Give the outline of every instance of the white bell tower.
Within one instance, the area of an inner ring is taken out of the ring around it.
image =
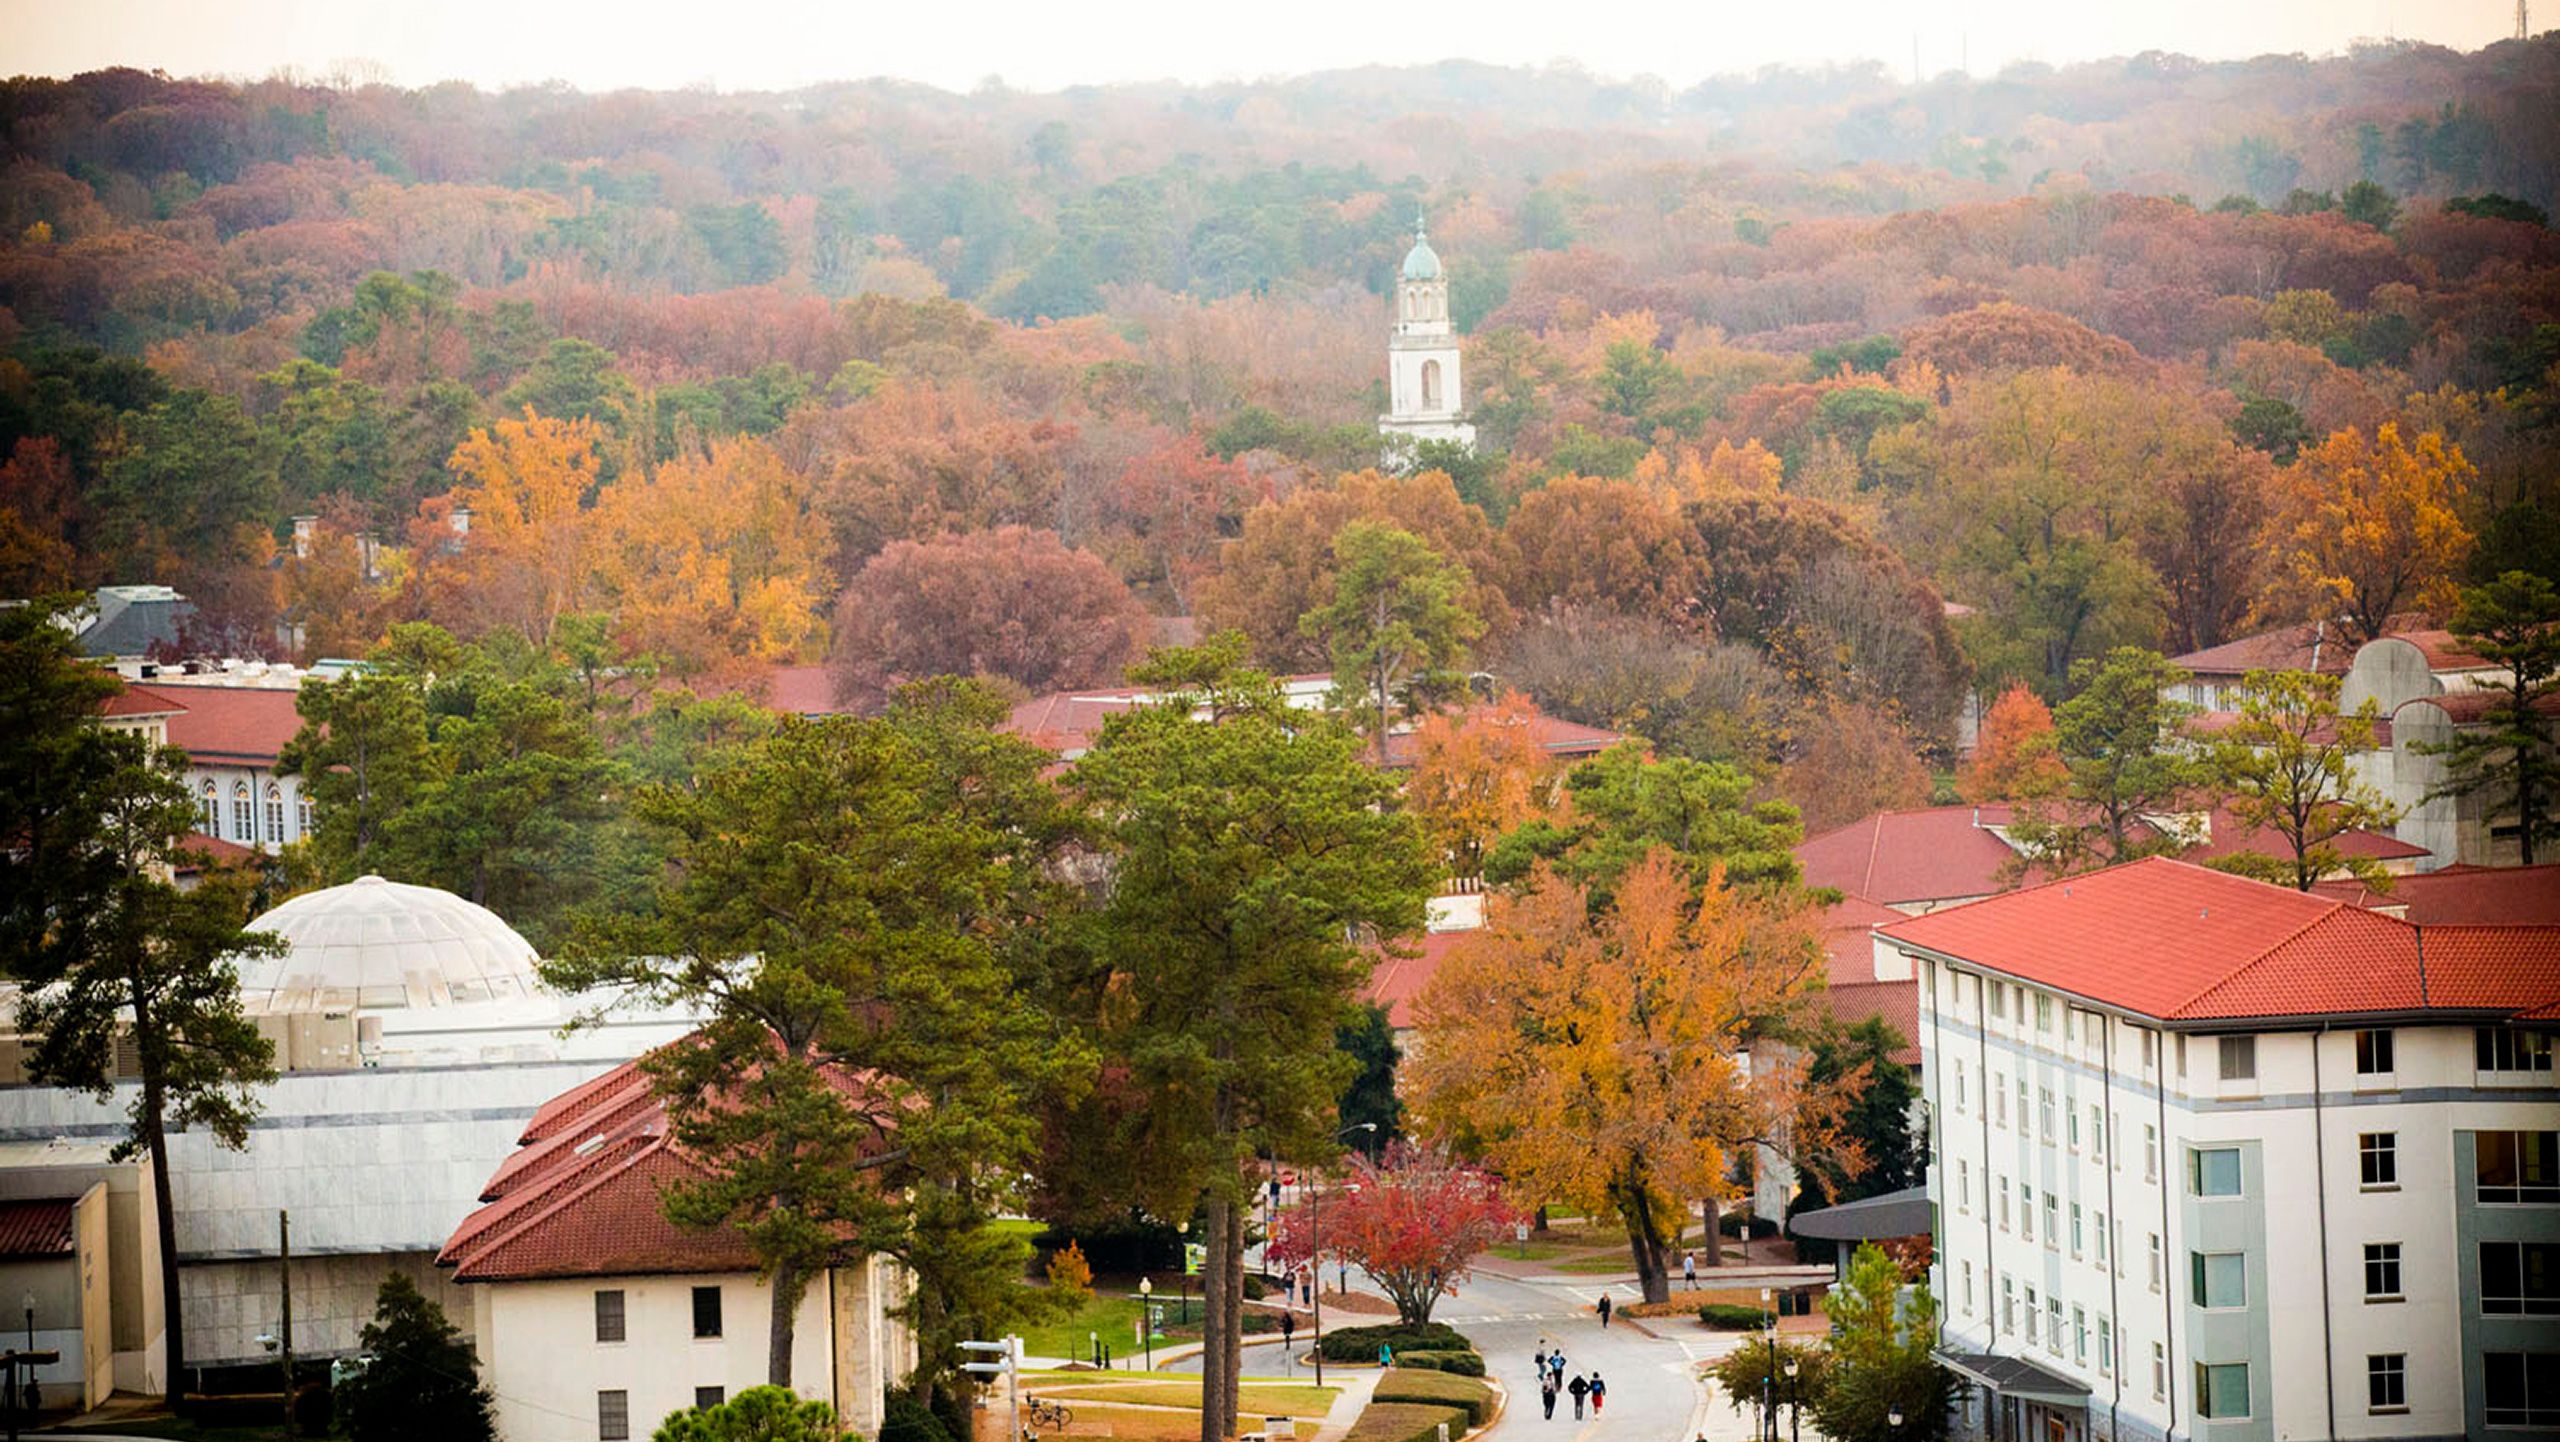
[[[1421,219],[1417,219],[1414,245],[1404,258],[1396,289],[1396,314],[1390,341],[1390,410],[1380,418],[1381,434],[1424,440],[1453,441],[1472,448],[1476,431],[1463,417],[1459,345],[1449,318],[1447,281],[1440,260],[1428,244]]]

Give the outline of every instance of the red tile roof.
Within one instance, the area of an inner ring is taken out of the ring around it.
[[[785,714],[812,717],[851,713],[853,708],[838,699],[834,677],[824,665],[774,666],[761,680],[761,700],[768,709]]]
[[[1824,1001],[1829,1012],[1844,1025],[1853,1025],[1875,1016],[1889,1022],[1906,1041],[1906,1047],[1893,1053],[1893,1059],[1910,1066],[1919,1064],[1916,979],[1881,981],[1875,977],[1873,935],[1875,928],[1905,919],[1904,914],[1857,895],[1849,895],[1826,910],[1821,927],[1827,962]]]
[[[1416,1025],[1411,1008],[1462,936],[1469,934],[1464,930],[1427,933],[1412,944],[1417,954],[1410,956],[1380,955],[1374,965],[1362,999],[1387,1010],[1391,1027],[1401,1030]]]
[[[1550,756],[1573,759],[1595,756],[1626,739],[1621,734],[1532,712],[1524,721],[1539,749]],[[1386,748],[1386,765],[1401,770],[1415,764],[1419,744],[1411,731],[1390,732]],[[1469,717],[1492,708],[1474,705],[1464,712]]]
[[[118,719],[141,716],[173,716],[188,709],[167,693],[136,685],[127,685],[101,703],[99,713],[102,717]]]
[[[199,832],[190,832],[178,843],[178,848],[189,859],[179,864],[179,870],[201,870],[206,867],[231,864],[262,856],[260,852],[250,847]]]
[[[2376,892],[2355,881],[2321,882],[2313,888],[2317,894],[2401,917],[2423,925],[2498,923],[2560,924],[2560,864],[2547,863],[2530,867],[2449,866],[2435,872],[2395,877],[2388,892]]]
[[[456,1228],[437,1258],[461,1282],[744,1271],[758,1266],[753,1250],[734,1228],[682,1228],[667,1218],[661,1201],[668,1187],[704,1175],[700,1164],[672,1143],[666,1107],[636,1060],[573,1088],[539,1109],[520,1139],[520,1150],[503,1162],[481,1195],[484,1203]]]
[[[75,1253],[74,1217],[76,1198],[22,1199],[0,1201],[0,1258],[68,1257]]]
[[[148,693],[175,703],[167,729],[169,743],[185,751],[192,760],[207,764],[270,767],[300,727],[296,691],[286,688],[195,686],[163,689],[137,685],[129,690]]]
[[[2237,678],[2252,670],[2273,669],[2316,671],[2344,676],[2359,648],[2324,623],[2306,623],[2272,630],[2171,658],[2171,663],[2196,676],[2210,678]],[[2430,627],[2430,618],[2420,613],[2406,613],[2389,618],[2382,639],[2402,639],[2420,648],[2432,670],[2470,669],[2486,663],[2453,640],[2448,632]]]
[[[2005,890],[2001,872],[2018,853],[1989,828],[2008,824],[2012,810],[2003,804],[1982,807],[1950,806],[1879,812],[1802,842],[1794,850],[1807,885],[1830,888],[1888,906],[1979,897]]]
[[[2422,927],[2339,901],[2271,886],[2174,860],[2152,858],[1892,924],[1883,936],[2102,1004],[2165,1020],[2204,1021],[2434,1011],[2521,1015],[2560,1004],[2560,926]]]
[[[2484,688],[2453,691],[2438,695],[2414,698],[2395,708],[2394,716],[2413,707],[2432,706],[2440,709],[2454,725],[2476,724],[2505,697],[2503,692]],[[2532,710],[2543,715],[2560,715],[2560,693],[2544,693],[2533,701]]]

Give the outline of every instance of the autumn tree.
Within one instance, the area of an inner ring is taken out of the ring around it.
[[[865,563],[838,603],[832,667],[842,694],[875,699],[902,681],[937,675],[998,675],[1035,692],[1115,682],[1149,639],[1149,621],[1120,579],[1096,555],[1067,547],[1052,531],[1012,526],[925,542],[896,541]]]
[[[1483,664],[1505,684],[1519,686],[1548,714],[1643,737],[1667,754],[1728,763],[1755,774],[1777,763],[1799,699],[1794,687],[1758,650],[1741,644],[1712,642],[1664,621],[1593,608],[1557,607],[1535,613],[1495,644]]]
[[[1538,713],[1526,697],[1513,692],[1491,706],[1424,717],[1414,728],[1415,763],[1405,789],[1405,801],[1456,878],[1480,876],[1486,852],[1503,832],[1542,811],[1554,765],[1532,729]]]
[[[1526,613],[1550,606],[1594,607],[1696,626],[1699,616],[1698,586],[1705,570],[1693,556],[1675,499],[1667,488],[1640,482],[1567,476],[1550,481],[1522,498],[1503,528],[1504,588],[1513,606]]]
[[[753,1249],[773,1292],[766,1379],[789,1388],[797,1304],[828,1265],[886,1252],[921,1274],[914,1319],[938,1356],[987,1316],[949,1316],[936,1300],[971,1284],[932,1265],[956,1257],[1018,1277],[1023,1248],[992,1234],[992,1219],[1031,1156],[1030,1091],[1074,1068],[1079,1049],[1046,1031],[1008,964],[1007,941],[1029,915],[1054,835],[1038,749],[991,733],[1002,705],[976,692],[928,688],[909,693],[884,717],[792,720],[689,783],[648,789],[634,807],[660,837],[665,865],[642,912],[585,929],[546,969],[554,983],[574,991],[601,987],[651,1005],[687,1004],[706,1017],[694,1036],[652,1054],[647,1067],[670,1108],[676,1141],[702,1162],[702,1173],[669,1189],[668,1215],[688,1226],[734,1226]],[[973,1249],[933,1230],[936,1223],[990,1243]]]
[[[473,432],[452,457],[455,505],[468,511],[467,528],[449,540],[428,539],[423,556],[449,555],[429,567],[447,578],[443,591],[454,609],[445,619],[466,635],[504,626],[538,645],[547,644],[561,617],[586,608],[597,569],[596,527],[586,507],[600,475],[599,433],[594,422],[546,417],[527,413]]]
[[[1462,500],[1447,477],[1435,471],[1406,476],[1361,471],[1301,489],[1286,499],[1257,506],[1245,515],[1240,537],[1220,550],[1217,570],[1197,587],[1197,613],[1206,631],[1236,630],[1248,637],[1255,662],[1285,672],[1331,671],[1333,661],[1326,638],[1304,632],[1301,618],[1335,600],[1340,562],[1334,538],[1353,521],[1367,520],[1409,532],[1428,542],[1437,553],[1465,567],[1471,582],[1462,603],[1493,631],[1500,631],[1510,611],[1495,581],[1499,574],[1496,534],[1480,510]]]
[[[2063,771],[2059,792],[2031,797],[2019,806],[2010,830],[2032,866],[2068,874],[2183,848],[2181,838],[2150,826],[2145,818],[2174,815],[2189,810],[2210,778],[2207,766],[2186,742],[2184,728],[2195,707],[2170,699],[2170,691],[2188,677],[2155,652],[2127,647],[2073,663],[2071,679],[2074,695],[2054,709],[2051,748]]]
[[[2392,616],[2408,608],[2445,605],[2474,541],[2460,514],[2474,470],[2458,448],[2433,431],[2404,442],[2396,424],[2384,423],[2369,436],[2358,429],[2339,430],[2278,474],[2272,535],[2281,543],[2283,559],[2261,604],[2271,618],[2342,621],[2356,645],[2383,635]]]
[[[1794,902],[1730,886],[1719,865],[1698,885],[1678,855],[1657,846],[1619,878],[1612,901],[1596,909],[1585,889],[1542,862],[1519,894],[1491,897],[1485,927],[1462,935],[1418,1001],[1422,1043],[1410,1067],[1416,1111],[1427,1135],[1467,1141],[1524,1196],[1567,1202],[1622,1218],[1645,1300],[1669,1298],[1669,1259],[1687,1218],[1686,1198],[1728,1195],[1734,1160],[1757,1143],[1810,1152],[1836,1142],[1836,1116],[1803,1088],[1804,1064],[1763,1048],[1742,1059],[1763,1027],[1798,1003],[1820,964]]]
[[[2009,801],[2050,792],[2062,783],[2065,772],[2050,740],[2054,729],[2053,713],[2043,700],[2023,683],[2013,683],[1983,712],[1974,753],[1957,772],[1957,791],[1969,802]]]
[[[1020,413],[980,386],[957,378],[943,383],[899,376],[852,405],[794,420],[781,439],[815,477],[817,504],[830,523],[836,547],[829,569],[839,577],[851,577],[867,559],[896,540],[921,540],[1012,525],[1033,526],[1051,523],[1060,481],[1060,451],[1069,431],[1052,420]]]
[[[2264,535],[2275,470],[2265,454],[2237,443],[2209,416],[2188,411],[2184,423],[2163,428],[2153,456],[2153,494],[2160,505],[2138,542],[2141,554],[2159,580],[2170,646],[2180,653],[2214,647],[2232,639],[2254,603],[2259,579],[2271,559]],[[2173,414],[2187,408],[2170,404]]]
[[[2539,843],[2560,834],[2560,752],[2556,752],[2551,699],[2560,695],[2560,588],[2532,573],[2511,570],[2487,585],[2464,590],[2450,629],[2472,650],[2504,672],[2476,730],[2458,731],[2450,741],[2429,747],[2444,759],[2445,779],[2437,795],[2479,795],[2491,817],[2513,808],[2522,863],[2534,864]]]
[[[1116,1175],[1115,1184],[1157,1218],[1204,1217],[1206,1316],[1201,1442],[1223,1442],[1235,1428],[1245,1230],[1257,1157],[1309,1162],[1335,1155],[1336,1098],[1350,1077],[1351,1059],[1328,1045],[1372,960],[1359,936],[1411,934],[1440,871],[1411,818],[1395,808],[1396,782],[1360,760],[1360,738],[1340,722],[1287,707],[1273,681],[1210,651],[1161,652],[1139,679],[1177,692],[1176,699],[1112,717],[1071,778],[1112,867],[1097,943],[1108,977],[1100,1032],[1113,1068],[1127,1077],[1133,1098],[1110,1153],[1149,1159]]]
[[[1337,697],[1360,696],[1374,722],[1371,741],[1381,763],[1386,758],[1388,734],[1399,711],[1409,716],[1455,688],[1468,643],[1482,632],[1482,622],[1464,603],[1472,579],[1465,567],[1444,557],[1419,536],[1378,523],[1357,520],[1335,535],[1333,546],[1339,568],[1332,600],[1301,618],[1302,630],[1325,640],[1332,662]]]
[[[1930,798],[1931,780],[1903,732],[1890,718],[1873,708],[1846,701],[1834,701],[1809,710],[1798,726],[1796,751],[1777,777],[1776,790],[1798,808],[1805,829],[1816,834],[1877,811],[1920,806]]]
[[[1574,767],[1565,778],[1571,807],[1558,817],[1535,817],[1506,833],[1486,859],[1486,879],[1503,886],[1533,878],[1542,862],[1605,900],[1619,877],[1659,848],[1676,857],[1701,883],[1711,872],[1738,885],[1793,883],[1800,874],[1791,850],[1804,836],[1797,808],[1783,801],[1751,801],[1752,777],[1728,764],[1677,758],[1653,760],[1640,744],[1628,741]]]
[[[747,663],[769,664],[813,657],[825,634],[824,605],[832,540],[809,482],[762,441],[735,437],[665,462],[646,474],[627,475],[604,490],[595,509],[594,589],[628,650],[662,657],[679,672],[694,673]]]
[[[2359,778],[2357,758],[2373,750],[2380,713],[2371,697],[2352,712],[2341,712],[2339,677],[2296,670],[2259,670],[2244,676],[2236,718],[2210,737],[2208,785],[2220,794],[2233,820],[2243,828],[2275,834],[2284,853],[2236,852],[2212,859],[2214,867],[2307,891],[2319,880],[2344,871],[2380,891],[2389,887],[2389,875],[2377,860],[2345,854],[2334,842],[2351,831],[2385,831],[2397,817],[2386,796]]]
[[[1932,1353],[1938,1341],[1937,1306],[1924,1275],[1913,1278],[1879,1245],[1862,1242],[1850,1261],[1845,1282],[1833,1292],[1827,1311],[1831,1319],[1830,1361],[1810,1411],[1825,1436],[1848,1442],[1934,1442],[1947,1436],[1956,1383]]]
[[[1496,1177],[1441,1152],[1397,1141],[1380,1160],[1356,1156],[1343,1186],[1331,1188],[1320,1215],[1304,1204],[1281,1211],[1268,1251],[1272,1261],[1284,1268],[1336,1258],[1364,1271],[1395,1305],[1401,1322],[1427,1324],[1436,1303],[1469,1277],[1473,1260],[1506,1236],[1516,1217]]]

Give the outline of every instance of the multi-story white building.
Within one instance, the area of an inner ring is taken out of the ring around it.
[[[1877,971],[1915,976],[1928,1108],[1942,1359],[1971,1381],[1961,1429],[1973,1435],[2048,1440],[2560,1436],[2560,1093],[2552,1069],[2552,1031],[2560,1026],[2560,926],[2426,925],[2158,858],[1897,922],[1877,932]]]

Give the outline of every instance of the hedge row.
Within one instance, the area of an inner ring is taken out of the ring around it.
[[[1485,1365],[1481,1356],[1473,1351],[1398,1350],[1394,1356],[1394,1367],[1429,1370],[1469,1377],[1485,1376]]]
[[[1767,1326],[1771,1313],[1758,1307],[1713,1303],[1698,1307],[1698,1319],[1708,1327],[1723,1330],[1755,1330]]]
[[[1407,1324],[1400,1322],[1331,1330],[1324,1335],[1320,1344],[1326,1361],[1374,1361],[1382,1344],[1398,1353],[1409,1351],[1473,1351],[1472,1343],[1454,1329],[1441,1323]]]
[[[1495,1394],[1490,1386],[1472,1378],[1431,1371],[1410,1371],[1400,1366],[1384,1374],[1372,1396],[1376,1401],[1403,1402],[1463,1407],[1474,1426],[1482,1426],[1491,1420],[1495,1409]]]
[[[1373,1402],[1364,1411],[1346,1437],[1346,1442],[1436,1442],[1440,1426],[1445,1423],[1452,1438],[1458,1437],[1466,1428],[1468,1413],[1464,1410],[1445,1406],[1390,1402]]]

